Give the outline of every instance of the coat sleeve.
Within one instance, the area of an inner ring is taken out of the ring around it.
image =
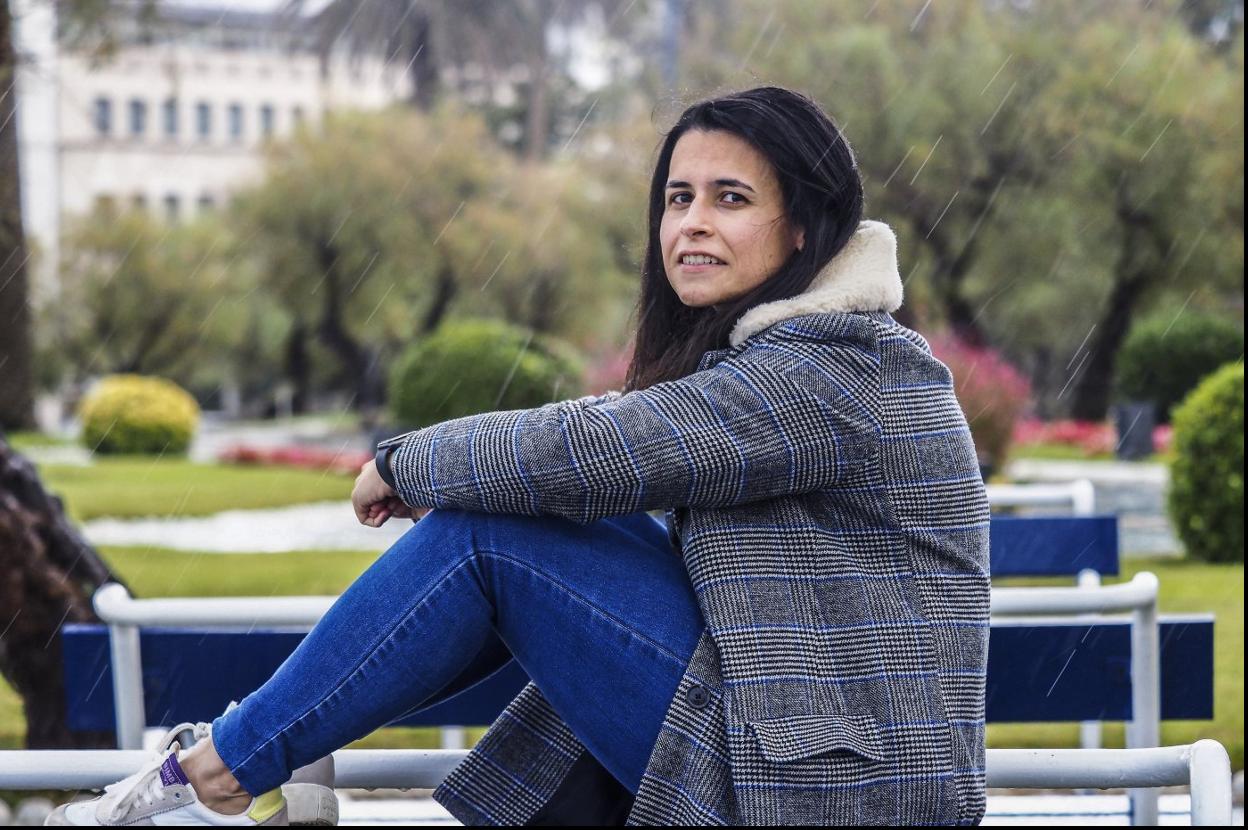
[[[826,344],[802,350],[758,346],[679,379],[624,394],[616,392],[557,402],[530,409],[493,412],[454,419],[391,438],[379,445],[399,444],[390,458],[398,495],[407,505],[498,513],[562,516],[584,526],[607,516],[678,507],[721,507],[834,487],[850,478],[880,447],[878,357],[857,346]]]

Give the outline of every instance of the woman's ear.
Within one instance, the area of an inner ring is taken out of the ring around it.
[[[798,228],[796,235],[795,244],[796,248],[800,251],[804,245],[804,228]]]

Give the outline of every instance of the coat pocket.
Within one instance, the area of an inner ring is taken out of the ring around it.
[[[753,734],[764,757],[773,762],[788,762],[817,757],[838,750],[854,753],[867,759],[883,763],[888,761],[878,723],[870,714],[835,715],[807,714],[747,722],[747,727]]]

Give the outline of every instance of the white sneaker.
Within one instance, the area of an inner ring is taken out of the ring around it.
[[[286,801],[289,825],[294,826],[336,826],[339,818],[339,803],[334,787],[335,769],[332,755],[327,755],[319,760],[294,770],[291,779],[280,787]],[[186,749],[211,735],[211,723],[200,722],[194,724],[187,722],[175,726],[168,731],[157,746],[157,752],[163,757],[175,743]],[[233,700],[226,708],[227,713],[238,706]]]
[[[253,799],[247,810],[237,815],[220,814],[201,803],[176,758],[179,747],[176,740],[168,753],[147,763],[134,774],[106,787],[102,796],[89,800],[63,804],[50,814],[44,824],[56,826],[122,826],[195,825],[247,827],[255,826],[284,826],[288,824],[287,807],[280,788],[275,788]]]

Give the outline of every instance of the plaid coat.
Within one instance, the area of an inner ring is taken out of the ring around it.
[[[675,548],[683,559],[708,626],[671,701],[636,797],[611,778],[530,682],[432,796],[464,824],[977,824],[984,813],[984,690],[989,614],[988,506],[972,440],[945,366],[932,357],[927,341],[889,316],[901,302],[895,237],[886,224],[868,221],[802,295],[749,309],[734,328],[728,348],[707,353],[691,375],[644,389],[455,419],[390,439],[397,494],[409,505],[563,517],[580,524],[635,511],[666,510]]]

